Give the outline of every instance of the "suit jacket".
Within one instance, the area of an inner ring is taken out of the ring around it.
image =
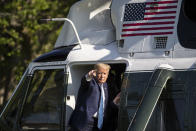
[[[90,81],[86,81],[86,77],[84,76],[81,81],[81,86],[79,90],[76,105],[76,107],[71,116],[69,124],[76,129],[80,129],[81,130],[89,123],[94,123],[94,120],[93,115],[98,111],[100,99],[101,93],[101,89],[100,87],[94,78]],[[107,112],[108,100],[108,90],[107,83],[103,83],[104,90],[105,96],[105,112]],[[106,116],[106,114],[103,115]]]

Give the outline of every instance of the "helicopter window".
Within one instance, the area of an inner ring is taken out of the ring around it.
[[[184,9],[186,16],[193,21],[196,22],[196,13],[195,15],[196,10],[194,2],[194,0],[185,0]]]
[[[178,72],[174,72],[176,76],[173,76],[171,80],[168,80],[166,85],[163,90],[158,102],[155,107],[147,125],[145,129],[145,131],[183,131],[183,126],[185,125],[184,121],[187,107],[184,106],[186,105],[185,98],[186,87],[185,83],[187,79],[185,73],[180,71]],[[124,88],[123,97],[121,103],[121,105],[119,113],[119,125],[118,129],[123,130],[127,130],[131,122],[135,120],[134,118],[138,112],[138,110],[146,92],[146,88],[147,90],[149,89],[148,85],[152,75],[153,75],[153,72],[128,72],[124,75],[124,79],[123,83],[125,83],[125,84],[121,90]],[[145,110],[147,111],[149,106],[145,106]],[[191,79],[190,82],[186,82],[189,83],[193,83]],[[188,95],[186,95],[186,97],[191,97]],[[142,123],[145,121],[139,121]],[[196,87],[192,85],[191,87]],[[193,108],[192,111],[196,108]],[[148,103],[148,105],[150,104],[152,103]],[[136,120],[137,122],[140,120]],[[194,78],[193,75],[192,78]],[[196,116],[191,116],[194,117]]]
[[[180,11],[179,22],[178,21],[177,31],[180,44],[185,48],[194,49],[196,49],[196,43],[195,45],[196,39],[196,31],[195,33],[196,27],[196,9],[194,5],[194,1],[192,0],[183,0],[182,3],[182,7]]]
[[[185,74],[187,73],[185,72],[178,71],[174,72],[175,76],[170,79],[163,90],[158,102],[153,112],[152,117],[151,117],[147,128],[148,130],[146,131],[157,130],[169,131],[173,130],[178,131],[183,131],[184,127],[182,126],[185,124],[184,121],[185,117],[186,107],[185,97],[188,97],[185,94],[186,86],[185,82],[187,78]]]
[[[21,121],[21,128],[24,130],[52,130],[59,130],[60,128],[61,115],[62,111],[63,99],[63,92],[64,90],[63,85],[64,79],[63,70],[44,70],[40,71],[36,71],[29,89],[23,111]]]
[[[24,78],[21,84],[17,90],[16,91],[9,104],[8,105],[7,110],[9,110],[5,113],[4,122],[6,123],[7,127],[13,128],[14,126],[14,124],[17,118],[18,113],[20,109],[20,107],[22,103],[24,95],[25,90],[28,89],[25,87],[28,87],[28,84],[31,78],[31,76],[28,76],[24,77]],[[4,114],[3,115],[4,117]]]

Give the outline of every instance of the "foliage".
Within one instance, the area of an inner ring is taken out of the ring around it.
[[[12,0],[4,1],[6,0],[1,0],[0,7],[0,62],[0,86],[1,84],[0,90],[4,89],[3,98],[4,96],[4,103],[8,97],[8,93],[15,88],[24,71],[28,65],[30,61],[31,61],[38,56],[52,49],[62,26],[63,22],[56,22],[42,23],[38,20],[45,18],[66,17],[70,6],[77,0],[63,0],[65,1],[57,0]]]

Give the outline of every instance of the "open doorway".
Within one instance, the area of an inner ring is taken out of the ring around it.
[[[69,72],[68,86],[67,90],[66,107],[66,127],[68,127],[68,123],[71,115],[73,111],[75,108],[76,101],[77,99],[78,91],[80,87],[82,77],[88,73],[89,71],[93,69],[94,65],[94,63],[92,64],[75,64],[71,66],[70,67],[68,72]],[[109,90],[111,95],[110,94],[109,99],[112,99],[120,92],[122,79],[123,79],[123,75],[126,68],[126,64],[124,63],[106,63],[108,64],[112,67],[111,68],[107,81]],[[118,111],[116,115],[117,117],[118,115]],[[117,122],[116,125],[117,127]],[[111,113],[113,113],[112,111]],[[115,119],[117,119],[116,117]]]

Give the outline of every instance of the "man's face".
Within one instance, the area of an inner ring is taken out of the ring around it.
[[[108,77],[109,70],[101,67],[100,66],[97,70],[96,74],[96,78],[98,83],[105,83]]]

